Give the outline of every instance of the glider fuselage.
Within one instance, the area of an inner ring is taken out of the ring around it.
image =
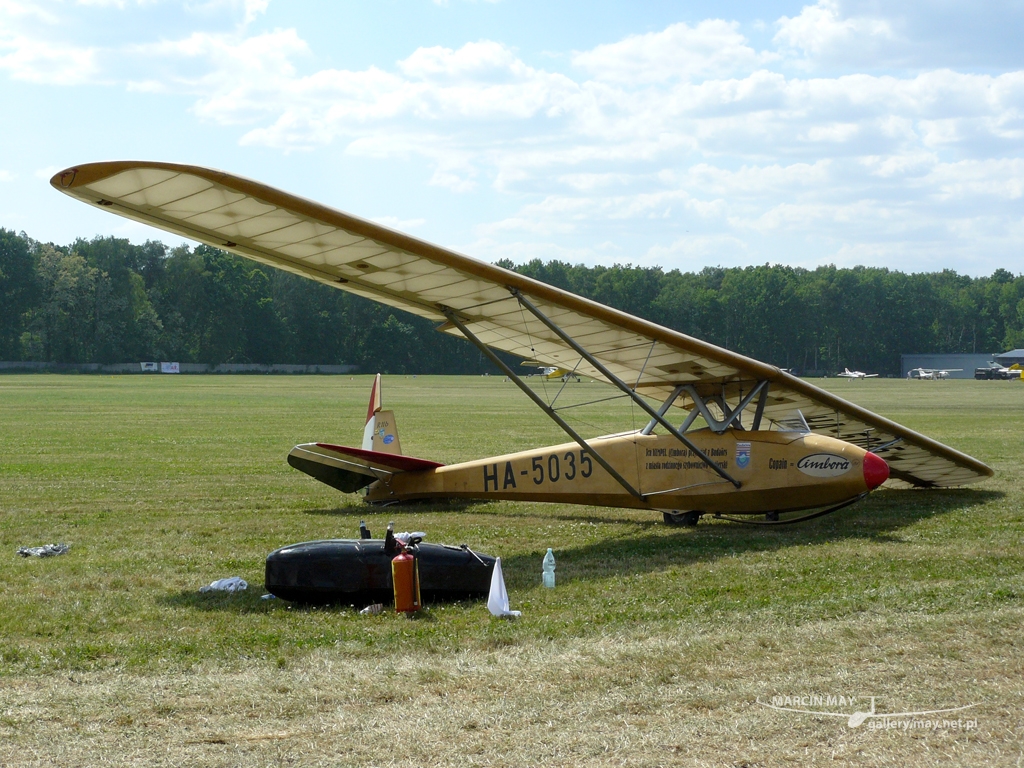
[[[820,435],[786,432],[727,430],[721,434],[704,428],[686,434],[708,456],[740,482],[739,489],[716,475],[689,449],[670,436],[630,433],[589,440],[591,447],[607,459],[644,498],[633,496],[575,442],[423,470],[398,473],[369,485],[366,501],[381,503],[437,498],[499,499],[655,509],[731,513],[798,510],[839,503],[856,497],[872,488],[872,465],[865,471],[865,451],[852,444]],[[873,455],[867,462],[885,463]]]

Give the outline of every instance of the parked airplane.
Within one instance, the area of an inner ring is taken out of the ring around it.
[[[844,371],[837,374],[838,377],[857,379],[861,379],[877,377],[880,375],[878,374],[869,374],[859,371],[851,371],[845,367]]]
[[[541,370],[535,374],[527,374],[527,376],[540,376],[550,380],[573,381],[580,382],[582,378],[573,371],[557,366],[540,366],[534,361],[526,361],[521,365],[537,367]]]
[[[775,523],[779,512],[818,509],[786,522],[818,516],[858,500],[888,479],[891,485],[933,487],[964,485],[993,475],[991,468],[979,461],[771,366],[534,280],[244,178],[199,167],[165,163],[113,162],[82,165],[57,173],[50,181],[56,189],[91,205],[439,322],[438,331],[468,339],[567,433],[570,442],[452,465],[401,455],[377,400],[372,400],[361,449],[323,442],[295,446],[291,462],[325,483],[348,493],[365,488],[367,501],[386,503],[433,498],[505,499],[629,507],[664,512],[667,521],[694,524],[701,515],[763,515]],[[615,387],[650,419],[642,429],[586,439],[493,351],[506,351],[541,365],[569,370]]]
[[[949,378],[949,373],[961,371],[964,369],[936,369],[916,368],[908,371],[907,379],[937,380]]]

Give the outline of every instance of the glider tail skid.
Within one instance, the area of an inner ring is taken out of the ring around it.
[[[434,469],[443,466],[439,463],[402,455],[394,411],[382,409],[381,376],[378,372],[372,386],[361,448],[341,446],[328,443],[309,443],[295,446],[289,454],[288,462],[291,466],[336,489],[348,493],[356,492],[379,480],[388,483],[395,474],[403,472]]]

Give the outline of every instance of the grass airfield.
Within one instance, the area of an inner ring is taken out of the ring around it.
[[[0,765],[391,766],[526,766],[1020,765],[1024,755],[1024,384],[1009,382],[869,380],[819,382],[833,392],[979,458],[997,470],[995,478],[970,488],[944,491],[879,491],[855,506],[800,526],[767,531],[707,519],[694,529],[669,528],[648,512],[507,502],[372,509],[289,468],[284,459],[293,444],[315,440],[359,444],[371,377],[6,375],[0,386]],[[429,541],[462,544],[501,557],[517,622],[493,620],[482,601],[432,606],[418,617],[362,616],[348,607],[309,609],[261,599],[264,556],[284,543],[356,535],[360,518],[379,536],[390,519],[399,530],[425,530]],[[384,377],[384,406],[396,410],[404,453],[450,463],[566,439],[514,386],[497,377],[395,377]],[[878,712],[927,711],[974,704],[969,710],[917,720],[958,719],[970,727],[854,728],[843,718],[772,710],[757,702],[815,695],[854,698],[853,706],[811,706],[819,711],[867,711],[873,695]],[[618,401],[588,410],[579,430],[589,436],[641,425],[647,420]],[[42,560],[15,556],[17,547],[60,541],[72,545],[69,555]],[[199,586],[235,574],[251,583],[244,595],[200,595]],[[549,545],[558,557],[557,589],[540,587],[540,560]],[[583,399],[610,394],[600,385],[580,384],[566,394]]]

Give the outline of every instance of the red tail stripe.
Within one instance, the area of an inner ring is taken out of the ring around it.
[[[398,455],[321,443],[316,443],[318,447],[330,450],[344,455],[393,468],[400,471],[414,471],[441,467],[445,464],[408,456]]]

